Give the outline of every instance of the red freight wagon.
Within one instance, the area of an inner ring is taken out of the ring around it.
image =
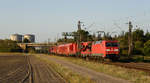
[[[92,52],[92,56],[100,56],[104,58],[114,58],[119,57],[119,50],[118,45],[118,41],[98,41],[92,44],[92,50],[91,48]]]
[[[61,55],[68,55],[66,56],[71,55],[75,55],[77,51],[77,44],[75,43],[68,43],[70,44],[66,44],[60,45],[58,46],[57,53]]]
[[[60,45],[58,46],[57,47],[57,54],[62,55],[64,55],[66,50],[68,49],[64,46],[66,45]]]
[[[57,52],[57,46],[54,46],[49,49],[50,53],[56,54]]]
[[[77,44],[75,43],[69,43],[68,46],[69,51],[68,49],[68,55],[72,55],[70,56],[76,55],[76,54],[78,50],[77,51],[78,47],[77,49]]]

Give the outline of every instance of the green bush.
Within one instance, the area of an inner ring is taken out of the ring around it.
[[[121,52],[122,55],[128,55],[128,50],[123,49]]]
[[[142,41],[136,41],[134,44],[134,50],[133,48],[134,54],[143,54],[143,50],[144,44]]]
[[[9,40],[5,39],[7,40],[0,40],[0,52],[22,52],[22,50],[17,44],[17,42]]]
[[[148,56],[150,56],[150,40],[148,41],[144,44],[144,54]]]

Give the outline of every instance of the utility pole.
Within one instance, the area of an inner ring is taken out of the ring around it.
[[[128,46],[129,44],[128,48],[129,46],[128,51],[128,55],[130,56],[132,52],[133,47],[132,38],[132,30],[133,26],[130,20],[129,23],[129,27],[128,40]]]
[[[84,23],[79,21],[78,22],[78,27],[77,34],[78,32],[80,43],[82,39],[81,37],[81,33],[80,33],[82,29],[81,28],[81,23]]]
[[[77,34],[78,32],[77,41],[78,51],[77,55],[78,57],[81,53],[80,50],[81,46],[80,42],[81,44],[81,33],[80,35],[81,27],[81,23],[82,22],[78,21],[78,27]]]
[[[81,23],[82,22],[78,21],[78,30],[81,30]]]
[[[62,36],[63,35],[65,37],[70,36],[74,36],[75,37],[76,36],[77,38],[77,42],[76,40],[77,44],[77,50],[78,48],[77,56],[78,56],[82,53],[80,52],[81,44],[81,32],[80,34],[81,30],[81,22],[79,20],[78,23],[77,28],[78,26],[77,34],[76,35],[74,34],[72,32],[68,33],[70,32],[63,32]]]

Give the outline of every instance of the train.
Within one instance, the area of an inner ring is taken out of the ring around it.
[[[112,59],[118,59],[120,57],[119,52],[119,46],[118,41],[114,40],[113,41],[105,40],[100,40],[102,41],[98,41],[90,42],[92,41],[85,42],[81,42],[79,46],[77,43],[71,43],[63,44],[51,47],[50,46],[49,52],[53,54],[68,56],[72,56],[87,57],[98,57]]]

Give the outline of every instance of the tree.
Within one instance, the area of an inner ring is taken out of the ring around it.
[[[144,54],[150,56],[150,40],[148,41],[144,44]]]
[[[109,32],[107,32],[105,36],[104,34],[104,39],[107,40],[112,40],[112,38]]]
[[[146,41],[150,40],[150,33],[148,31],[147,29],[147,31],[144,38],[145,38],[144,41]]]
[[[30,43],[30,39],[29,41],[26,37],[23,41],[23,43]]]
[[[134,50],[133,50],[135,54],[143,54],[142,51],[143,53],[143,49],[144,45],[142,41],[136,41],[134,44]]]
[[[84,30],[79,30],[76,32],[80,34],[78,35],[82,36],[80,37],[80,41],[84,41],[84,42],[88,40],[89,34],[89,32]]]
[[[124,55],[127,55],[128,53],[128,40],[124,37],[117,40],[121,43],[119,43],[120,53]]]
[[[144,37],[144,31],[141,29],[136,29],[133,33],[133,41],[143,41]]]

